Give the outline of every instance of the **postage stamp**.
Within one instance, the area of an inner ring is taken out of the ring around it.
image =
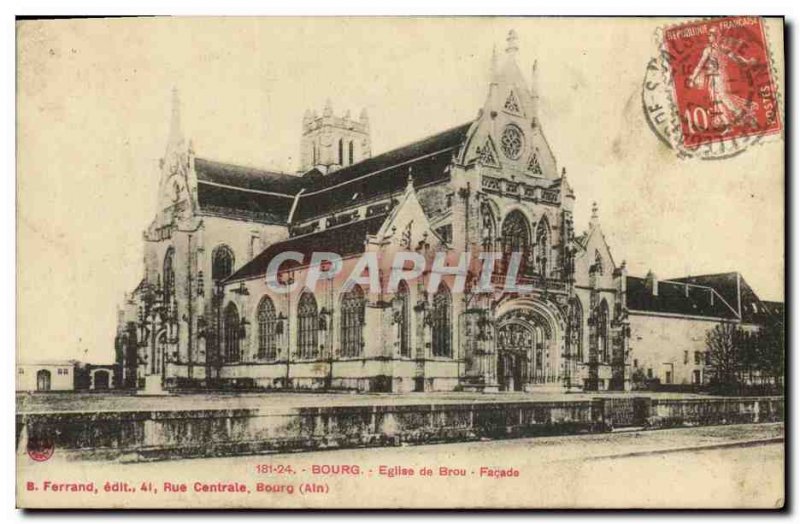
[[[780,132],[781,127],[775,82],[772,73],[763,24],[759,17],[732,17],[692,22],[664,30],[663,44],[673,82],[675,108],[680,121],[681,144],[689,149],[713,142],[759,135],[764,136]]]

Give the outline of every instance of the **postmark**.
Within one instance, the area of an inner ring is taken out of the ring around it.
[[[679,157],[687,158],[718,159],[736,155],[769,136],[779,134],[782,129],[779,98],[762,19],[754,17],[734,17],[696,21],[657,30],[654,39],[660,52],[647,63],[642,90],[643,110],[651,129],[669,146],[675,149]]]

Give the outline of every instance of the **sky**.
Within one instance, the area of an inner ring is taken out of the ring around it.
[[[22,360],[77,358],[97,362],[112,362],[117,306],[142,277],[143,231],[154,217],[160,173],[157,164],[166,147],[172,88],[179,90],[184,130],[199,157],[293,172],[297,170],[302,116],[307,108],[320,112],[329,98],[336,114],[369,112],[373,155],[474,119],[487,94],[492,47],[502,53],[509,28],[518,32],[518,63],[526,78],[537,60],[541,124],[560,167],[565,167],[577,197],[575,220],[578,233],[587,226],[593,201],[598,203],[601,224],[617,265],[625,260],[630,274],[640,276],[651,270],[660,278],[738,270],[763,299],[784,300],[784,186],[783,141],[778,137],[726,160],[681,160],[649,130],[641,107],[642,84],[648,60],[656,55],[655,30],[676,21],[651,19],[475,18],[223,18],[174,18],[29,21],[18,23],[17,180],[18,354]],[[767,26],[773,57],[782,71],[781,25],[772,22]]]

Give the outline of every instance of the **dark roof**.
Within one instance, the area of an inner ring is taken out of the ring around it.
[[[785,311],[785,306],[783,302],[773,301],[761,301],[768,315],[775,317],[783,318]]]
[[[628,276],[626,280],[626,293],[627,309],[632,310],[654,312],[681,315],[689,315],[731,319],[737,319],[736,312],[723,301],[718,293],[710,287],[670,281],[658,281],[658,294],[654,295],[644,278]],[[712,301],[712,292],[714,296]]]
[[[305,187],[305,192],[297,200],[297,208],[292,218],[294,223],[326,215],[374,199],[402,192],[406,185],[410,168],[415,188],[446,180],[450,177],[446,171],[454,152],[462,145],[471,123],[467,123],[413,143],[365,160],[326,175],[312,172],[307,177],[223,163],[195,157],[195,169],[198,180],[198,201],[201,212],[271,224],[287,224],[296,195]]]
[[[406,185],[410,167],[415,187],[420,187],[432,183],[444,181],[450,177],[445,168],[450,164],[454,153],[463,143],[471,123],[467,123],[413,143],[365,160],[321,177],[313,177],[308,186],[298,200],[298,206],[292,218],[292,222],[301,222],[310,218],[328,215],[335,211],[356,205],[372,199],[402,192]]]
[[[294,199],[275,195],[242,190],[237,188],[217,186],[200,182],[198,186],[198,202],[202,212],[209,214],[254,221],[269,224],[286,224]]]
[[[200,183],[205,182],[258,191],[270,192],[292,197],[306,184],[302,177],[284,173],[253,168],[223,163],[195,157],[195,170]]]
[[[229,277],[228,281],[245,280],[265,275],[270,261],[280,253],[288,251],[300,252],[304,258],[304,265],[309,263],[313,252],[334,252],[344,257],[365,252],[367,235],[372,235],[376,234],[385,220],[387,215],[383,214],[310,234],[294,237],[282,242],[271,245]]]
[[[296,193],[300,191],[304,183],[301,177],[275,172],[217,162],[199,158],[195,158],[195,170],[198,180],[198,202],[201,212],[216,215],[271,224],[286,224]]]
[[[739,272],[721,273],[677,278],[672,280],[680,282],[687,282],[712,287],[720,294],[741,317],[742,322],[749,323],[759,323],[765,315],[769,314],[763,303]]]

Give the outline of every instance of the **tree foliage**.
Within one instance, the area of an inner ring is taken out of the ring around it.
[[[713,377],[712,384],[723,391],[739,391],[746,386],[771,386],[780,390],[783,386],[785,337],[783,319],[774,315],[766,319],[756,330],[746,330],[732,323],[720,323],[706,334],[706,346],[708,353],[708,362]]]

